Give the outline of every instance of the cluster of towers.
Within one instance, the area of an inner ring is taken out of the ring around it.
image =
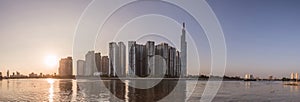
[[[101,52],[95,53],[95,51],[88,51],[88,52],[85,56],[85,60],[77,60],[77,76],[89,76],[104,75],[108,75],[109,73],[109,57],[107,56],[101,56]]]
[[[122,42],[118,42],[118,45],[116,42],[112,42],[110,43],[109,44],[109,59],[110,57],[109,62],[109,75],[107,76],[125,76],[126,74],[126,47],[124,43]]]
[[[173,77],[186,76],[187,70],[186,72],[187,52],[187,45],[185,35],[186,33],[185,28],[185,24],[183,23],[182,33],[181,38],[181,53],[174,47],[170,46],[166,43],[162,43],[157,45],[156,46],[154,41],[149,41],[144,45],[135,43],[137,41],[128,41],[128,66],[126,66],[126,45],[122,42],[109,42],[109,51],[108,56],[102,56],[101,58],[101,53],[96,53],[93,51],[89,51],[85,56],[85,60],[77,60],[77,76],[95,76],[99,75],[111,77],[115,77],[133,76],[144,77],[151,76],[155,77],[156,76]]]
[[[128,72],[130,76],[135,76],[144,77],[149,76],[156,77],[165,75],[167,77],[177,77],[180,75],[181,71],[181,63],[179,51],[176,50],[176,48],[170,46],[166,43],[162,43],[157,45],[154,44],[156,43],[152,41],[148,41],[145,45],[138,44],[134,41],[129,41],[128,44],[128,48],[129,54],[128,58],[129,62]]]
[[[290,79],[294,80],[298,80],[299,78],[299,74],[297,73],[291,73],[291,78]]]

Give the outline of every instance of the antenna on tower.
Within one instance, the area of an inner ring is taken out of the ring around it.
[[[185,28],[185,22],[183,22],[183,28]]]

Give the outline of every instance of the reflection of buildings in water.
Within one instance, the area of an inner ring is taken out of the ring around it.
[[[86,99],[83,101],[104,101],[105,95],[106,94],[102,94],[105,93],[105,89],[104,88],[106,87],[102,86],[101,85],[101,81],[94,80],[90,80],[80,81],[77,80],[77,85],[78,91],[76,91],[80,93],[77,93],[78,98],[79,97],[83,97]],[[107,96],[108,96],[108,94],[106,95]]]
[[[247,81],[243,83],[245,83],[245,88],[247,89],[251,87],[251,82]]]
[[[168,89],[168,93],[164,93],[164,94],[169,96],[165,97],[162,97],[162,100],[161,101],[179,102],[184,102],[186,99],[187,98],[186,93],[186,81],[184,80],[179,80],[178,82],[172,81],[174,82],[166,81],[167,84],[164,85],[167,85],[161,88],[165,89],[167,87],[174,87],[174,88],[170,90],[170,88],[166,89],[167,91]],[[160,92],[158,89],[157,92]]]
[[[62,91],[65,92],[71,92],[72,94],[72,80],[59,80],[59,88],[62,93]]]
[[[165,100],[175,102],[180,102],[184,101],[186,97],[186,92],[185,94],[186,89],[186,85],[185,81],[177,82],[177,80],[162,80],[160,83],[153,87],[148,89],[139,89],[124,85],[129,85],[124,83],[120,80],[112,80],[106,83],[105,82],[106,87],[110,90],[110,92],[118,98],[122,100],[125,100],[131,102],[141,101],[146,102],[158,101],[162,99]],[[110,101],[114,101],[119,100],[111,96]],[[130,80],[130,82],[135,82],[134,80]],[[129,99],[124,99],[127,98]]]
[[[296,82],[291,82],[289,83],[290,85],[289,84],[290,92],[298,92],[300,87],[299,85],[300,83]]]
[[[67,100],[71,100],[72,98],[72,92],[73,94],[72,85],[72,80],[59,80],[59,97],[60,101]]]
[[[284,83],[283,88],[285,89],[289,89],[290,92],[299,92],[300,86],[299,87],[300,83],[298,82],[284,82],[283,85]],[[297,86],[297,84],[298,84],[298,85]]]
[[[299,90],[299,86],[290,86],[290,92],[298,92]]]
[[[9,89],[9,82],[10,84],[9,80],[5,80],[7,81],[6,86],[8,91]]]
[[[113,80],[109,80],[111,81],[103,81],[103,82],[105,86],[110,92],[109,102],[110,101],[114,102],[116,101],[120,101],[120,99],[123,100],[125,99],[125,91],[126,93],[125,87],[125,83],[121,82],[123,81],[117,80],[119,81]]]

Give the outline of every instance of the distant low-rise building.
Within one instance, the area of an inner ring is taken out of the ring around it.
[[[269,76],[269,80],[273,80],[274,79],[273,76]]]
[[[30,79],[31,78],[35,78],[38,77],[38,74],[36,74],[32,72],[32,73],[29,74]]]
[[[28,76],[23,75],[19,72],[17,72],[15,73],[14,71],[12,75],[10,75],[10,78],[23,78]]]
[[[58,73],[59,71],[59,76],[64,77],[69,77],[73,75],[73,72],[72,67],[73,69],[72,64],[72,57],[68,57],[66,58],[62,58],[59,63],[59,69]]]

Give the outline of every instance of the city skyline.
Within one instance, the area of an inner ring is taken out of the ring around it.
[[[226,0],[222,1],[212,0],[208,0],[208,2],[218,17],[223,28],[226,40],[228,55],[227,66],[225,75],[236,76],[243,76],[248,73],[261,77],[267,77],[271,75],[279,77],[289,77],[291,72],[299,72],[300,50],[297,46],[299,42],[299,19],[300,15],[296,13],[300,8],[298,7],[299,1],[284,2],[279,0],[267,1],[251,0],[253,1],[234,0],[230,1]],[[36,1],[11,1],[0,1],[1,9],[1,17],[0,32],[1,50],[0,57],[0,70],[2,74],[9,70],[12,72],[19,71],[27,75],[34,71],[47,74],[57,73],[58,63],[54,66],[50,67],[44,64],[45,56],[53,55],[57,57],[57,61],[61,58],[68,56],[72,56],[72,47],[74,32],[76,28],[76,23],[85,7],[88,5],[89,1],[77,0],[79,1],[62,1],[58,2],[48,1],[44,2]],[[180,30],[171,28],[174,32],[169,32],[175,35],[170,37],[176,39],[180,37]],[[205,65],[200,67],[207,70],[201,71],[202,74],[209,74],[209,65]],[[108,55],[107,51],[98,50],[102,47],[98,47],[95,51],[100,51],[104,55]],[[195,29],[193,24],[187,23],[189,29]],[[202,55],[206,58],[200,61],[209,62],[210,59],[206,59],[207,55]],[[205,47],[203,52],[207,52],[205,49],[210,47]],[[205,35],[204,38],[199,38],[199,40],[205,39]],[[52,15],[48,16],[50,11]],[[58,8],[53,8],[54,5]],[[171,29],[167,27],[164,29]],[[159,24],[155,24],[157,27]]]
[[[109,52],[108,56],[101,56],[101,52],[89,51],[85,54],[85,60],[79,59],[74,61],[76,66],[72,69],[77,69],[76,76],[98,76],[117,77],[115,76],[122,77],[126,76],[131,77],[144,77],[148,76],[155,77],[161,76],[174,77],[186,77],[188,74],[183,69],[181,65],[181,57],[180,53],[177,49],[173,47],[168,45],[168,43],[162,43],[155,45],[155,41],[149,41],[144,45],[136,43],[136,41],[128,41],[128,52],[126,52],[126,45],[122,41],[118,42],[109,42]],[[165,70],[165,75],[162,75],[164,70]],[[60,66],[65,64],[63,62]],[[128,60],[124,59],[128,57]],[[72,58],[67,57],[71,60]]]

